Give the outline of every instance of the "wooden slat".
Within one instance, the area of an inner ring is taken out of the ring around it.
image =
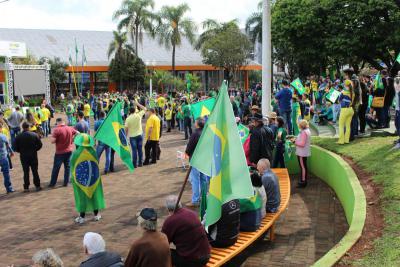
[[[279,179],[281,198],[281,202],[280,207],[278,212],[274,214],[268,214],[263,220],[259,229],[255,232],[241,232],[235,245],[225,249],[219,248],[212,248],[211,253],[211,258],[208,263],[206,267],[217,267],[222,265],[226,263],[245,249],[249,246],[255,241],[263,234],[271,228],[274,223],[279,217],[283,211],[285,211],[288,205],[290,196],[290,180],[289,175],[287,169],[273,169],[273,172],[277,175]]]

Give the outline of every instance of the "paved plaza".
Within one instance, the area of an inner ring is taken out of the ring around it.
[[[22,193],[22,171],[18,155],[13,158],[14,168],[11,173],[13,185],[18,192],[7,196],[3,188],[0,195],[0,215],[1,219],[0,238],[0,265],[28,266],[32,255],[39,249],[51,247],[60,255],[66,266],[77,266],[85,257],[82,246],[82,238],[85,232],[92,231],[102,234],[107,244],[107,249],[118,252],[126,257],[131,243],[141,235],[135,215],[142,207],[154,207],[160,216],[160,227],[167,215],[163,199],[170,194],[178,194],[185,175],[185,170],[176,167],[176,150],[184,151],[185,145],[182,135],[174,132],[164,134],[161,141],[161,160],[158,164],[136,169],[131,175],[116,154],[116,172],[103,176],[103,185],[107,207],[102,213],[103,219],[99,222],[93,222],[91,213],[86,217],[90,220],[83,225],[74,224],[75,212],[72,186],[65,188],[60,185],[51,191],[47,189],[53,162],[54,145],[50,144],[50,138],[44,139],[44,146],[39,155],[39,172],[44,190],[38,193]],[[347,227],[343,211],[333,192],[324,183],[317,179],[311,179],[309,188],[301,190],[294,188],[296,178],[292,178],[293,190],[288,209],[277,223],[276,240],[273,244],[267,240],[260,240],[228,265],[233,266],[308,266],[320,257],[339,241],[346,231]],[[190,201],[191,189],[189,184],[183,196],[183,203]],[[62,183],[62,171],[61,171],[58,183]],[[104,157],[101,161],[101,170],[104,166]]]

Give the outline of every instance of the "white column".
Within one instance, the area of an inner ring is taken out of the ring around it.
[[[272,55],[271,32],[271,0],[263,0],[263,18],[262,41],[262,112],[264,116],[268,115],[271,110],[271,96],[272,74]]]

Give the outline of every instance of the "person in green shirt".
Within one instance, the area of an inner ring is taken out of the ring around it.
[[[187,100],[184,100],[184,105],[183,103],[182,109],[184,124],[185,140],[189,140],[188,139],[192,134],[192,129],[191,112],[190,105],[189,105]]]
[[[300,132],[298,124],[298,122],[301,118],[301,111],[297,96],[294,95],[292,99],[292,121],[293,135],[297,136]]]
[[[277,117],[277,121],[278,127],[276,139],[276,147],[275,154],[273,162],[273,168],[285,168],[284,154],[285,150],[285,145],[287,133],[284,123],[284,119],[281,117]]]
[[[66,113],[68,120],[68,124],[70,127],[73,123],[72,121],[73,119],[73,115],[75,111],[74,105],[71,103],[69,103],[66,108]]]

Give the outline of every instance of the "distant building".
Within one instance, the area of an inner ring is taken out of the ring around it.
[[[73,66],[74,72],[81,74],[84,73],[85,89],[92,92],[108,90],[111,91],[116,90],[116,84],[108,81],[107,76],[109,61],[107,57],[107,53],[110,42],[113,40],[113,33],[104,31],[53,30],[15,29],[0,29],[0,40],[15,41],[25,43],[29,53],[38,58],[43,57],[52,58],[57,57],[68,63],[69,51],[72,50]],[[180,46],[176,48],[176,66],[177,74],[183,78],[187,72],[200,76],[205,89],[218,88],[223,80],[223,71],[217,69],[212,66],[204,64],[200,52],[195,50],[185,38]],[[142,45],[139,43],[138,55],[145,63],[149,69],[171,71],[172,52],[159,45],[158,41],[144,33]],[[256,62],[250,62],[247,66],[243,67],[240,76],[241,83],[245,89],[249,89],[249,77],[248,72],[251,70],[261,70],[261,65]],[[66,71],[70,74],[65,83],[67,88],[72,88],[73,81],[72,76],[72,67],[68,67]],[[86,66],[82,66],[82,45],[84,45],[87,62]],[[5,73],[0,68],[0,84],[5,82]],[[77,62],[75,58],[75,38],[77,42],[79,51]]]

